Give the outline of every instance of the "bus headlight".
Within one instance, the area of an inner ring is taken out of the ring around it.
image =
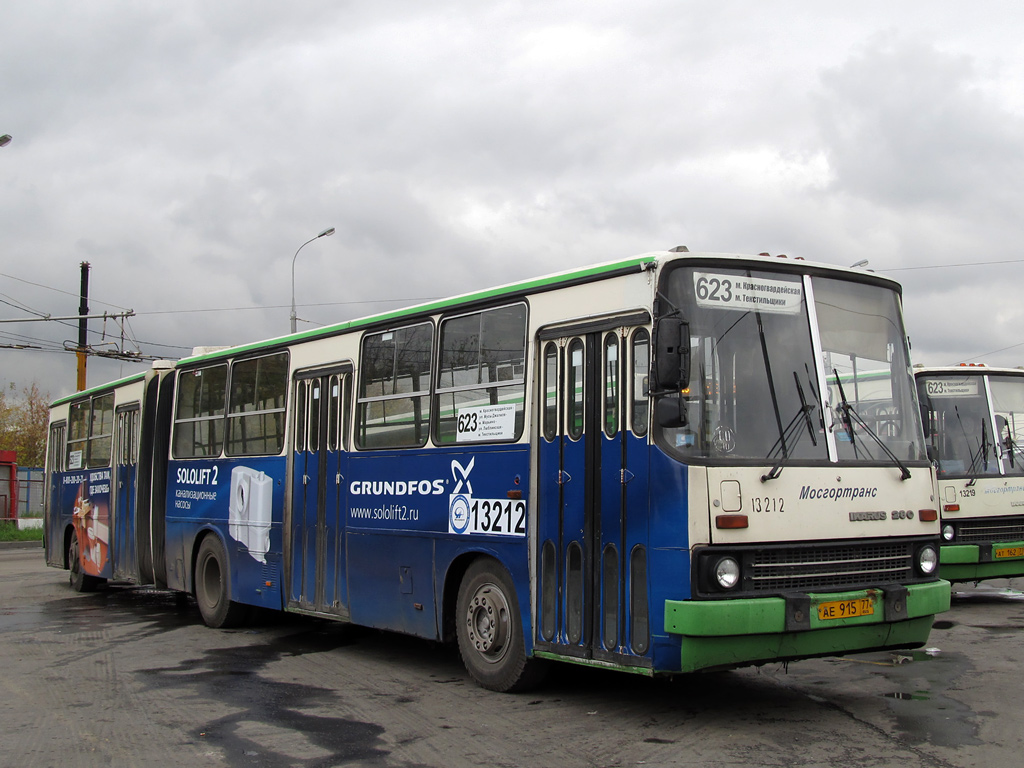
[[[726,590],[731,589],[739,583],[740,577],[740,567],[737,561],[731,557],[722,557],[716,564],[714,570],[714,576],[717,583],[720,588]]]
[[[917,567],[921,574],[928,576],[934,574],[938,568],[939,562],[939,558],[936,550],[932,545],[927,545],[920,548],[917,553]]]
[[[944,541],[949,542],[953,541],[955,537],[955,527],[951,524],[945,524],[942,528],[942,537]]]

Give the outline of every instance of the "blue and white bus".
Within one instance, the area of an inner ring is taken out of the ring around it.
[[[920,402],[924,410],[927,441],[937,466],[938,493],[942,523],[942,542],[940,552],[940,573],[945,580],[960,582],[1024,576],[1024,386],[1024,369],[995,368],[972,364],[952,367],[915,367]]]
[[[76,589],[93,589],[105,579],[123,579],[193,594],[204,622],[215,627],[237,625],[256,607],[296,612],[457,643],[470,675],[484,687],[510,692],[536,684],[551,659],[657,676],[871,650],[922,646],[936,614],[949,608],[950,585],[937,577],[939,521],[902,319],[900,285],[877,275],[784,258],[690,253],[682,247],[443,300],[253,344],[204,351],[131,378],[61,399],[51,407],[46,562],[69,570]],[[858,415],[858,375],[886,376],[896,428],[881,435]]]

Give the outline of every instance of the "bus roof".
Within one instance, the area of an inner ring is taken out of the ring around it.
[[[915,375],[948,375],[952,376],[979,375],[991,374],[1024,376],[1024,367],[1011,368],[1005,367],[995,367],[982,364],[962,364],[954,366],[928,366],[920,364],[914,366],[913,371]]]
[[[556,289],[576,283],[596,281],[613,275],[658,268],[668,262],[687,258],[716,259],[749,262],[761,261],[774,266],[785,264],[791,269],[845,273],[864,278],[866,273],[835,265],[776,256],[717,253],[692,253],[682,247],[669,251],[658,251],[637,255],[624,260],[612,261],[550,274],[526,280],[436,300],[297,333],[224,348],[217,348],[209,353],[193,355],[182,359],[178,364],[187,364],[216,359],[250,351],[315,339],[407,317],[431,313],[495,298]],[[895,290],[900,290],[899,282],[870,272],[871,281],[890,283]]]
[[[742,262],[763,262],[774,267],[785,265],[788,270],[845,274],[878,283],[887,283],[898,292],[901,288],[898,282],[888,277],[836,265],[777,256],[702,252],[690,252],[683,246],[667,251],[655,251],[620,260],[600,263],[423,303],[292,334],[226,347],[195,347],[197,352],[172,364],[176,366],[223,358],[243,353],[317,339],[398,319],[436,312],[497,298],[556,289],[577,283],[597,281],[611,276],[658,268],[670,262],[682,259],[711,259]],[[56,399],[53,406],[130,383],[147,375],[140,373]]]
[[[110,391],[122,386],[144,379],[149,371],[134,374],[103,384],[94,386],[78,392],[57,399],[52,402],[50,407],[56,406],[71,401],[106,391]]]

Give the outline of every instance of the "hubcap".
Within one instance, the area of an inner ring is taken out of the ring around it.
[[[508,650],[509,628],[509,609],[507,600],[499,588],[492,584],[485,584],[478,589],[471,599],[466,618],[469,639],[484,660],[490,663],[499,663]]]

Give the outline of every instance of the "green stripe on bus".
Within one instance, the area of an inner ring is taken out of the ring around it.
[[[784,633],[786,622],[785,614],[786,602],[782,597],[705,601],[665,601],[665,630],[670,633],[690,637],[714,637],[720,639],[727,636],[760,635],[767,633]],[[907,618],[930,616],[948,610],[950,605],[950,584],[944,580],[926,584],[908,585],[907,590]],[[827,621],[818,618],[814,607],[821,602],[862,598],[868,596],[871,589],[838,593],[811,594],[810,632],[821,631],[825,628],[885,623],[884,611],[878,609],[873,615]]]
[[[684,636],[681,642],[680,671],[685,672],[808,658],[818,656],[830,656],[861,651],[920,647],[926,643],[932,626],[933,616],[927,616],[898,622],[838,627],[814,631],[727,636],[702,637]]]
[[[146,371],[142,373],[134,374],[115,381],[95,386],[79,392],[57,399],[51,403],[51,407],[69,402],[101,392],[106,391],[144,379],[146,375]]]
[[[565,283],[570,283],[649,264],[656,261],[655,256],[644,256],[535,279],[426,303],[282,337],[256,342],[183,359],[181,363],[192,363],[221,358],[271,346],[286,345],[315,339],[357,329],[391,320],[410,316],[437,312],[467,304],[505,296],[527,293],[544,288],[553,288]]]

